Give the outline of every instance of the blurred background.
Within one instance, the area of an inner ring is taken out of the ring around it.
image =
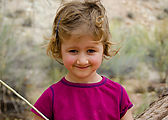
[[[123,85],[127,91],[134,105],[133,112],[134,117],[143,112],[151,103],[159,98],[163,91],[168,90],[168,0],[101,0],[107,11],[107,15],[109,19],[110,29],[112,36],[112,41],[117,44],[112,46],[114,50],[120,48],[119,54],[113,57],[109,60],[105,60],[98,71],[101,74]],[[67,72],[64,67],[46,55],[45,43],[49,42],[43,38],[51,36],[52,25],[56,11],[60,4],[70,0],[0,0],[0,79],[4,81],[33,104],[37,100],[44,90],[54,83],[62,78]],[[30,107],[0,84],[0,120],[31,120],[32,113],[29,111]]]

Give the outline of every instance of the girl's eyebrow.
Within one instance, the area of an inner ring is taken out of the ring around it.
[[[77,48],[79,47],[73,46],[69,46],[68,49],[73,48]]]
[[[78,47],[72,47],[74,46],[70,47],[72,46],[68,47],[67,46],[66,50],[78,49]]]
[[[75,50],[73,49],[77,50],[80,48],[76,47],[72,47],[74,46],[66,48],[67,51],[71,50]],[[98,49],[98,47],[94,46],[89,46],[85,48],[83,49]]]
[[[86,47],[89,48],[99,48],[96,46],[88,46],[90,47]]]

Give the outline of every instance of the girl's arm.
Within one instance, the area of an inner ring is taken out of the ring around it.
[[[126,113],[121,119],[122,120],[134,120],[132,116],[132,111],[129,109]]]
[[[33,118],[33,120],[45,120],[40,117],[36,115],[34,115]]]

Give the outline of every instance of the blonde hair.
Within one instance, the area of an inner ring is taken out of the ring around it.
[[[104,49],[104,53],[103,53],[105,58],[111,57],[112,55],[110,51],[111,44],[110,39],[110,34],[108,20],[105,12],[105,8],[103,6],[100,2],[101,1],[86,1],[82,2],[78,1],[71,1],[71,2],[63,4],[58,10],[55,18],[53,24],[52,34],[49,40],[51,40],[50,41],[47,47],[47,54],[52,57],[56,60],[59,61],[60,58],[61,60],[61,45],[62,41],[65,36],[70,36],[73,30],[79,29],[79,27],[85,24],[86,26],[87,24],[87,29],[98,41],[102,42]]]

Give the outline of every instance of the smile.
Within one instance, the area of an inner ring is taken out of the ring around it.
[[[90,66],[74,66],[80,69],[85,69],[89,67]]]

